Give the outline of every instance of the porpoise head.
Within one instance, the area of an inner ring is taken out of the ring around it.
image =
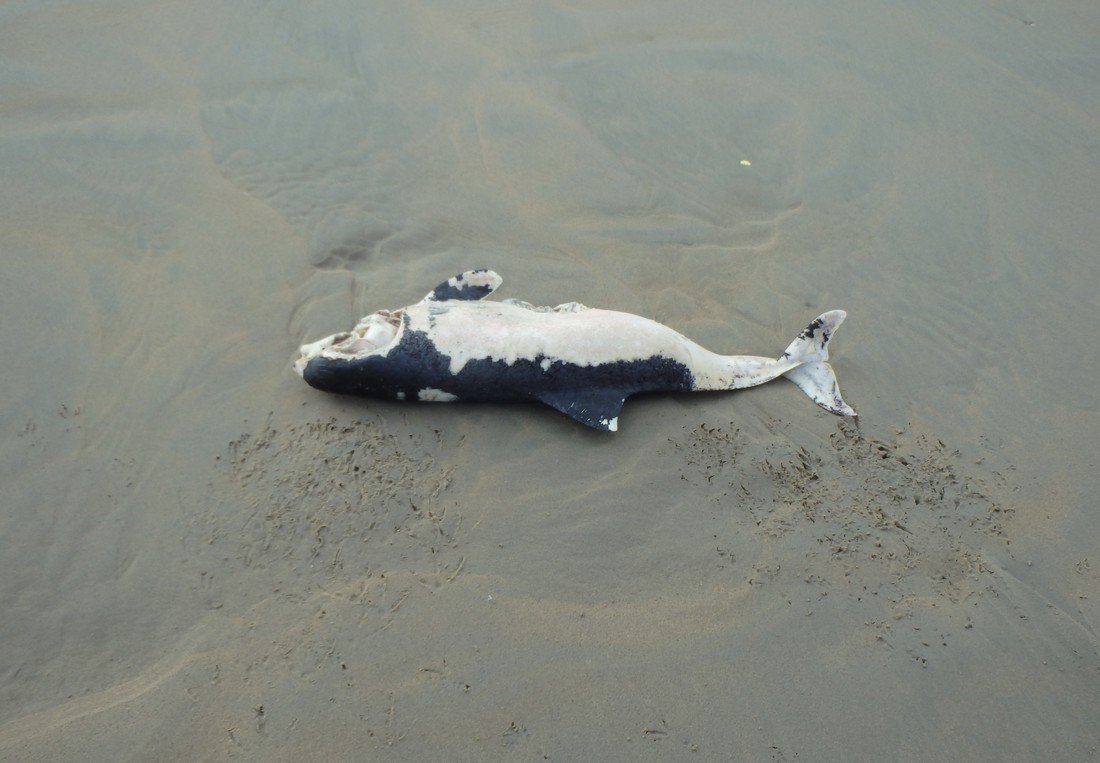
[[[336,360],[354,360],[375,353],[383,353],[395,344],[401,327],[402,311],[380,310],[361,319],[351,331],[338,333],[300,347],[298,357],[294,363],[294,369],[299,375],[304,377],[307,364],[315,358],[326,358]]]

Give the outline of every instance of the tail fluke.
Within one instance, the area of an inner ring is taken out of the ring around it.
[[[842,398],[834,372],[828,361],[828,345],[836,331],[847,315],[841,309],[824,313],[809,324],[787,348],[780,359],[802,363],[786,373],[785,377],[794,382],[819,406],[837,415],[856,416],[855,412]]]

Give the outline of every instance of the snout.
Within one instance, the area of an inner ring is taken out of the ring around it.
[[[305,379],[305,371],[309,361],[321,355],[324,350],[332,346],[334,340],[338,338],[346,338],[349,334],[339,334],[319,340],[315,342],[302,345],[299,349],[299,354],[297,358],[294,362],[294,370]]]
[[[334,376],[331,362],[327,362],[324,358],[312,358],[304,361],[300,358],[298,363],[302,363],[301,375],[305,382],[315,389],[326,391],[333,391]]]

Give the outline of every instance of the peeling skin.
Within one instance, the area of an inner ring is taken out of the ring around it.
[[[441,390],[432,388],[424,388],[417,393],[417,400],[431,402],[452,402],[458,400],[457,396]]]
[[[440,284],[420,302],[397,310],[380,310],[361,319],[355,328],[302,346],[293,367],[311,385],[327,391],[407,400],[436,401],[541,401],[594,428],[615,432],[624,399],[639,393],[742,389],[787,375],[820,406],[840,415],[855,415],[842,399],[828,357],[827,344],[846,315],[842,310],[825,313],[809,324],[778,358],[715,354],[667,326],[633,314],[588,308],[574,301],[555,307],[538,307],[518,300],[480,301],[501,283],[492,271],[470,271]]]
[[[312,343],[303,345],[299,351],[299,356],[294,363],[294,370],[302,377],[309,361],[316,357],[352,360],[368,356],[377,351],[384,351],[394,345],[401,326],[402,311],[380,310],[361,319],[352,331],[338,333]]]

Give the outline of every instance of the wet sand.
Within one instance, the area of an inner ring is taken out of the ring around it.
[[[385,759],[1089,760],[1100,746],[1100,610],[1097,312],[1100,160],[1100,10],[1081,4],[996,2],[957,8],[931,3],[729,4],[361,4],[19,3],[0,9],[0,250],[3,254],[0,389],[0,758],[15,760]],[[839,307],[850,312],[831,357],[857,422],[830,417],[783,380],[741,393],[632,399],[614,436],[588,431],[554,411],[531,406],[408,405],[336,398],[308,389],[289,366],[298,344],[350,327],[362,313],[412,303],[446,276],[488,266],[506,279],[498,295],[549,305],[572,301],[654,317],[718,352],[776,355],[814,314]]]

